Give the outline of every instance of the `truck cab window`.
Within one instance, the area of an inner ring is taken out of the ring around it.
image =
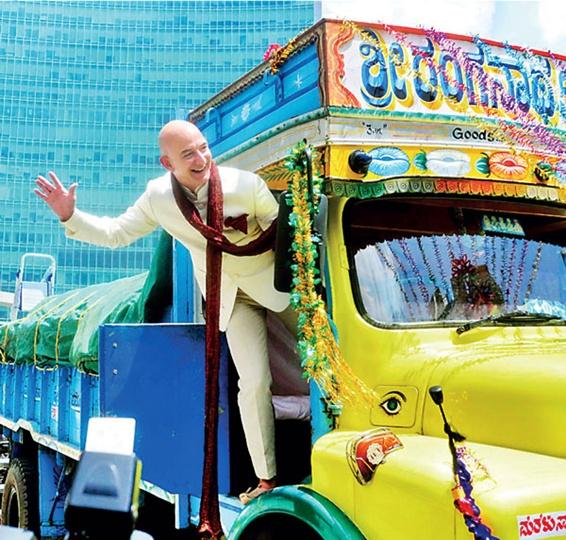
[[[352,201],[345,212],[345,234],[352,272],[352,286],[358,309],[367,319],[378,324],[452,322],[468,321],[517,310],[566,318],[566,277],[564,257],[566,220],[562,210],[534,205],[510,212],[504,203],[480,201],[402,200]]]

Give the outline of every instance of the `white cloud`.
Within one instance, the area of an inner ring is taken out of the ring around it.
[[[538,3],[538,22],[542,31],[542,43],[551,49],[559,53],[566,54],[566,3],[562,0],[540,0]]]
[[[390,24],[427,28],[432,27],[442,32],[468,35],[481,34],[481,29],[490,27],[495,11],[495,0],[483,0],[479,1],[463,0],[402,0],[374,2],[370,3],[366,0],[324,0],[322,4],[322,16],[329,18],[344,18],[367,22],[384,22]]]
[[[404,26],[432,28],[442,32],[469,35],[478,35],[482,37],[543,50],[549,49],[560,54],[566,54],[566,0],[322,0],[322,17],[344,19],[368,22],[382,22]]]

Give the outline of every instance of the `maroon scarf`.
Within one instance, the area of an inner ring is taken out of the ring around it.
[[[171,184],[176,203],[186,220],[207,239],[206,262],[206,313],[205,348],[205,420],[203,477],[198,531],[201,536],[215,539],[223,537],[218,502],[217,449],[220,341],[219,320],[222,265],[222,252],[240,256],[258,255],[271,249],[274,244],[276,228],[276,220],[257,238],[242,246],[233,245],[223,234],[223,196],[219,173],[216,164],[212,162],[208,191],[207,224],[204,224],[196,208],[187,198],[175,176],[171,172]]]

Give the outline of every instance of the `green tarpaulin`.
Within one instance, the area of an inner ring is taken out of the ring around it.
[[[48,297],[24,318],[0,325],[0,361],[12,363],[33,363],[40,368],[75,365],[80,370],[90,373],[98,373],[98,327],[105,323],[138,323],[159,321],[172,300],[172,241],[170,236],[163,232],[148,272],[108,283],[99,284]]]

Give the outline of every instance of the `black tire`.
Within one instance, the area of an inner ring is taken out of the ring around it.
[[[291,538],[303,540],[323,540],[322,536],[307,524],[290,516],[278,514],[262,517],[251,523],[239,537],[239,540],[288,540]]]
[[[1,510],[1,521],[3,525],[22,528],[38,532],[39,518],[37,473],[29,460],[24,458],[16,458],[11,461],[6,478],[2,499]]]

